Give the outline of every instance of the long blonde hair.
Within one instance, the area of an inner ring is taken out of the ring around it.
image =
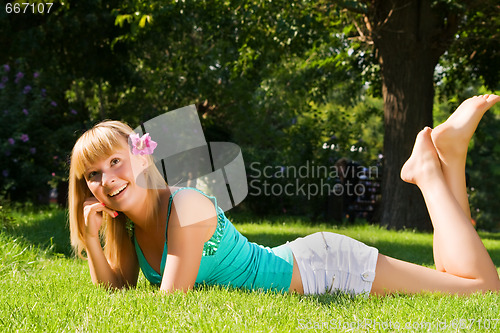
[[[75,252],[79,257],[84,258],[83,253],[86,247],[85,240],[85,223],[83,213],[83,204],[88,197],[93,196],[84,177],[84,172],[87,167],[95,162],[108,157],[119,148],[128,147],[128,137],[134,131],[128,125],[118,121],[103,121],[84,133],[76,142],[72,152],[69,179],[69,187],[68,200],[71,243]],[[120,259],[120,249],[124,241],[130,241],[126,226],[128,218],[123,214],[112,220],[108,214],[103,213],[103,225],[100,232],[104,245],[104,252],[109,261],[116,267]],[[160,192],[157,184],[166,184],[163,178],[154,164],[150,154],[147,158],[149,166],[146,178],[148,206],[145,213],[148,219],[158,219]]]

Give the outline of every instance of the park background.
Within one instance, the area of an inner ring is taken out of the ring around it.
[[[297,1],[91,1],[57,1],[50,7],[42,1],[26,8],[21,2],[6,2],[0,13],[0,172],[1,197],[17,202],[46,202],[51,188],[59,188],[59,201],[63,203],[70,150],[78,135],[102,119],[125,120],[134,127],[162,113],[190,104],[197,106],[207,141],[231,141],[241,147],[251,181],[250,163],[274,168],[313,165],[331,168],[343,157],[367,167],[380,165],[377,175],[382,182],[378,205],[373,221],[392,228],[415,228],[428,231],[431,227],[419,190],[399,180],[400,167],[409,155],[417,132],[422,128],[442,121],[466,98],[481,93],[498,92],[500,71],[499,50],[500,9],[496,1]],[[473,216],[479,227],[491,230],[498,227],[499,213],[496,203],[500,190],[499,146],[496,139],[498,111],[487,113],[472,144],[467,165]],[[240,208],[260,214],[302,214],[319,221],[329,219],[326,194],[307,198],[300,192],[295,195],[249,195]],[[304,177],[303,183],[338,182],[334,177]],[[272,181],[286,183],[295,179],[281,177]]]
[[[330,209],[339,203],[326,195],[251,195],[227,214],[250,241],[272,246],[321,230],[343,233],[378,248],[381,253],[433,268],[431,232],[429,221],[418,189],[399,180],[399,169],[410,153],[415,135],[422,127],[440,123],[466,98],[483,93],[500,93],[500,6],[493,0],[465,1],[444,0],[344,1],[138,1],[67,0],[54,2],[50,10],[48,1],[32,1],[26,12],[22,1],[1,3],[0,15],[0,202],[0,328],[4,331],[258,331],[293,331],[300,329],[347,331],[399,331],[398,323],[404,331],[498,331],[499,295],[494,293],[464,297],[437,294],[411,295],[364,299],[344,295],[306,296],[203,287],[184,294],[159,295],[141,274],[136,290],[111,291],[91,285],[86,262],[75,258],[70,247],[65,204],[70,150],[80,134],[102,119],[120,119],[134,127],[158,115],[192,103],[196,105],[207,141],[231,141],[241,147],[249,179],[285,186],[296,179],[282,176],[284,171],[307,166],[335,167],[341,157],[365,167],[376,167],[378,210],[367,220],[332,219]],[[472,214],[484,243],[496,266],[500,267],[499,212],[496,205],[500,194],[500,146],[497,133],[500,123],[500,109],[498,105],[485,115],[471,143],[467,166]],[[298,177],[301,184],[339,183],[339,178],[310,176]],[[47,205],[55,188],[58,192],[57,204]],[[268,165],[271,174],[256,176]]]
[[[256,162],[271,167],[311,165],[331,167],[343,156],[364,166],[380,165],[381,199],[375,219],[388,227],[429,229],[430,225],[419,191],[399,180],[399,168],[409,155],[415,135],[423,127],[443,120],[462,100],[475,94],[499,91],[499,6],[495,2],[415,1],[374,2],[362,1],[301,1],[292,4],[282,1],[114,1],[57,2],[49,9],[40,0],[37,7],[4,7],[1,23],[0,149],[2,154],[0,187],[3,197],[16,201],[45,201],[51,187],[64,192],[71,146],[82,131],[104,118],[128,121],[133,127],[164,112],[195,103],[208,141],[231,141],[241,146],[247,166]],[[482,123],[468,159],[473,217],[481,227],[492,229],[500,219],[495,205],[500,189],[497,185],[500,174],[496,141],[497,115],[492,111]],[[250,196],[243,206],[260,214],[309,214],[314,219],[325,219],[325,197],[307,198],[299,194]],[[319,182],[320,177],[312,177],[305,182]]]

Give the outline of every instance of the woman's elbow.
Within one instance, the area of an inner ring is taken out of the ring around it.
[[[93,282],[94,286],[99,287],[110,290],[115,290],[128,289],[132,288],[136,286],[136,283],[130,283],[127,281],[123,279],[119,278],[115,278],[115,279],[104,281],[100,281],[96,279],[92,279],[92,284]]]
[[[171,285],[170,287],[164,286],[163,283],[160,287],[159,292],[163,294],[168,294],[173,293],[177,291],[182,291],[183,293],[187,293],[188,291],[193,289],[193,287],[192,285],[184,286],[179,286]]]

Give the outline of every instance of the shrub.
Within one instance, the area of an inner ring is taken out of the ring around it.
[[[67,166],[66,157],[71,148],[79,114],[66,103],[63,97],[51,98],[51,93],[44,87],[43,74],[30,68],[29,64],[20,59],[11,64],[4,64],[0,68],[0,189],[11,199],[17,201],[32,201],[47,202],[50,186],[54,187],[65,178]],[[62,91],[54,94],[63,95]]]

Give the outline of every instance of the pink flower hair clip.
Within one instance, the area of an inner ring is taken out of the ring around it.
[[[132,154],[137,155],[149,155],[153,154],[154,150],[157,146],[157,142],[153,141],[150,137],[149,133],[144,134],[141,138],[138,133],[134,133],[129,136],[132,143]]]

